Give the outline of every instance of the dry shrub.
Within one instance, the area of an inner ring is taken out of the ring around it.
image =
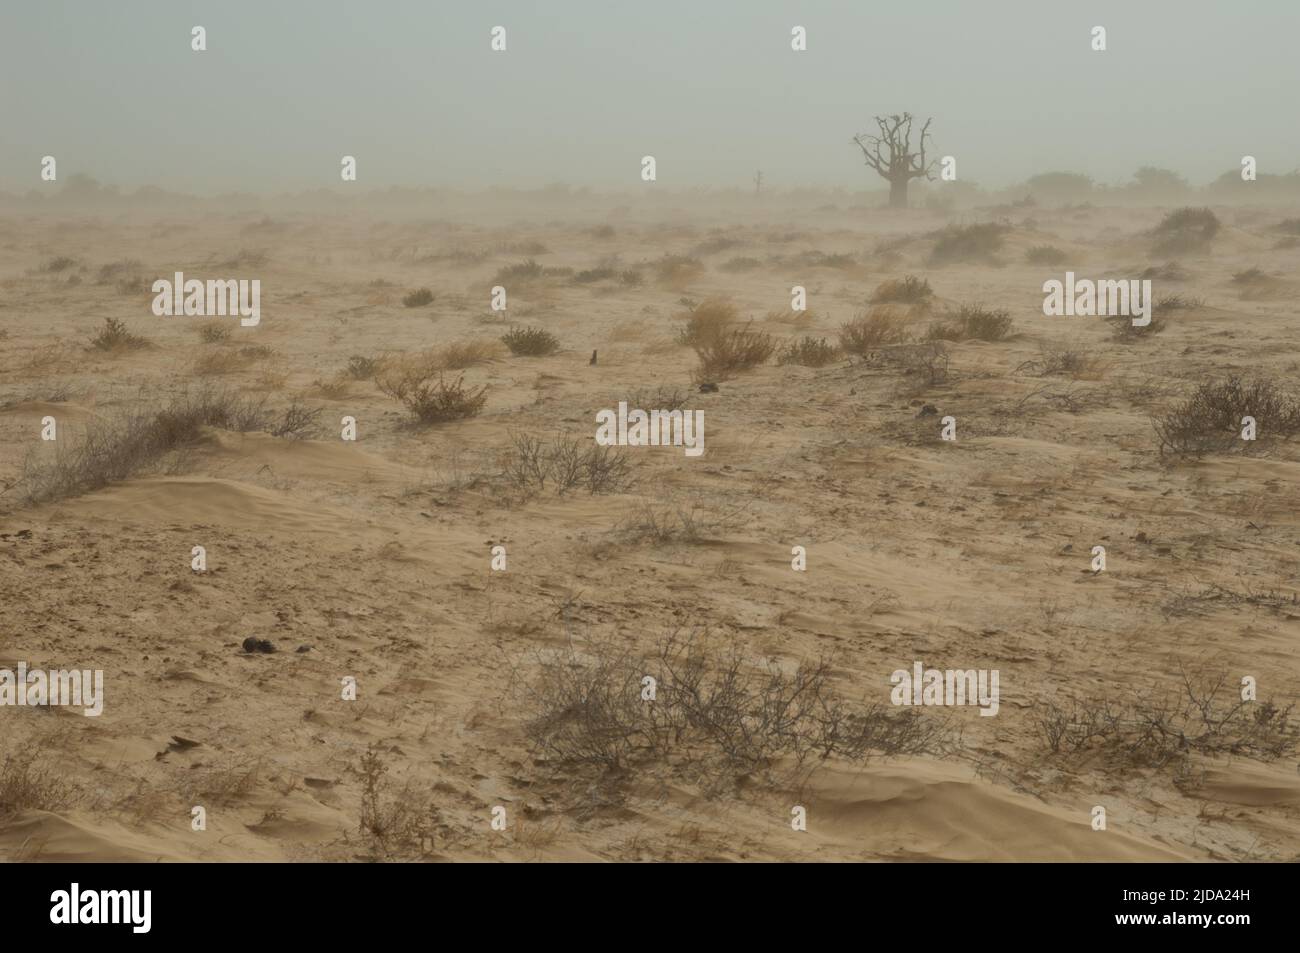
[[[774,659],[751,659],[738,643],[720,644],[704,632],[674,630],[644,655],[610,639],[573,643],[538,658],[539,673],[522,688],[530,716],[524,730],[533,749],[565,771],[591,774],[615,794],[623,778],[657,777],[661,782],[695,784],[711,797],[729,793],[749,779],[779,786],[803,780],[828,759],[863,762],[874,756],[941,754],[951,748],[952,733],[947,719],[887,705],[850,702],[834,687],[831,659],[805,660],[790,668]],[[655,678],[655,699],[642,699],[646,675]]]
[[[412,364],[395,362],[386,366],[376,375],[375,382],[381,392],[402,404],[419,424],[433,424],[474,417],[480,413],[486,401],[487,385],[478,388],[466,387],[462,375],[449,382],[439,370],[435,379],[433,369]]]
[[[223,343],[231,337],[232,329],[229,323],[213,320],[197,325],[196,330],[202,343]]]
[[[493,284],[523,286],[545,279],[571,277],[574,269],[566,267],[545,267],[530,257],[522,262],[500,268],[493,279]]]
[[[136,350],[152,348],[152,343],[143,337],[129,332],[122,320],[112,317],[107,317],[103,327],[89,340],[90,347],[99,350],[109,352],[125,350]]]
[[[380,857],[426,855],[433,850],[435,837],[441,824],[440,815],[428,791],[418,791],[409,779],[398,788],[388,779],[389,769],[383,760],[380,744],[376,741],[362,754],[357,772],[361,783],[359,831]]]
[[[100,267],[97,274],[96,283],[101,285],[116,282],[123,279],[136,277],[143,268],[142,262],[134,259],[124,259],[119,261],[106,264]]]
[[[1300,432],[1300,402],[1293,393],[1274,381],[1267,379],[1249,381],[1233,376],[1224,380],[1201,382],[1189,397],[1165,413],[1152,418],[1161,453],[1170,453],[1181,456],[1199,456],[1205,453],[1226,451],[1237,446],[1246,447],[1249,443],[1240,439],[1243,416],[1255,418],[1258,439],[1280,436],[1288,437]]]
[[[704,271],[704,265],[696,258],[684,255],[665,255],[654,264],[656,279],[660,284],[674,289],[679,288],[698,278]]]
[[[1022,364],[1017,370],[1025,369],[1037,373],[1041,376],[1062,374],[1077,379],[1098,379],[1102,366],[1102,361],[1095,352],[1079,345],[1073,345],[1056,342],[1039,344],[1040,358],[1036,361],[1029,361]]]
[[[313,381],[313,385],[317,393],[324,398],[332,400],[339,400],[348,396],[351,392],[352,379],[344,373],[339,373],[329,378],[318,378]]]
[[[1121,344],[1132,344],[1146,340],[1167,329],[1167,322],[1157,314],[1153,303],[1150,321],[1145,325],[1140,326],[1133,324],[1131,315],[1112,315],[1105,318],[1111,328],[1112,334],[1111,339]]]
[[[872,308],[871,310],[842,325],[838,333],[840,348],[846,353],[865,358],[877,352],[883,347],[903,342],[908,338],[906,313],[891,308]]]
[[[503,354],[501,342],[493,339],[472,339],[464,341],[453,342],[444,346],[436,351],[434,357],[438,367],[450,370],[462,370],[495,359]]]
[[[962,226],[952,225],[940,231],[930,256],[931,263],[948,264],[959,262],[972,262],[987,263],[993,261],[996,253],[1002,249],[1005,236],[1011,229],[1010,224],[989,222]]]
[[[1184,207],[1167,214],[1155,228],[1153,232],[1157,240],[1154,250],[1156,254],[1177,254],[1200,251],[1208,247],[1220,228],[1220,221],[1210,208],[1198,208]]]
[[[631,469],[625,452],[618,448],[601,446],[589,441],[560,435],[552,441],[526,434],[512,433],[503,468],[500,475],[509,486],[528,495],[543,492],[548,486],[560,496],[574,489],[584,489],[590,494],[619,492],[632,483]]]
[[[380,365],[379,359],[358,355],[352,355],[349,359],[345,372],[348,377],[354,380],[369,380],[373,379]]]
[[[719,266],[719,270],[729,273],[742,273],[755,270],[762,267],[762,262],[759,258],[741,256],[733,258]]]
[[[946,381],[949,373],[950,355],[943,341],[926,341],[917,343],[907,343],[889,346],[880,350],[878,356],[885,363],[902,369],[905,374],[921,377],[926,383],[933,385]]]
[[[272,436],[294,439],[303,439],[317,434],[320,430],[317,421],[324,408],[307,408],[295,400],[269,428]]]
[[[68,270],[75,269],[83,267],[80,260],[67,256],[57,256],[48,260],[40,267],[40,271],[47,273],[61,273]]]
[[[647,388],[640,388],[627,396],[626,401],[629,408],[654,409],[665,411],[679,410],[685,407],[689,395],[679,387],[670,387],[664,384],[658,384],[653,389]]]
[[[1027,250],[1025,259],[1028,264],[1052,266],[1064,264],[1068,258],[1067,254],[1057,247],[1048,245],[1038,245]]]
[[[825,338],[815,338],[811,336],[805,336],[786,345],[779,354],[777,361],[780,365],[792,364],[809,367],[822,367],[832,363],[840,357],[840,348]]]
[[[900,279],[891,279],[884,282],[878,287],[872,297],[871,302],[876,304],[893,303],[920,304],[932,297],[933,292],[927,279],[922,279],[912,275],[908,275]]]
[[[408,308],[414,308],[427,306],[434,301],[434,295],[431,289],[424,287],[411,292],[404,296],[402,300],[404,306]]]
[[[749,369],[762,364],[772,357],[777,347],[775,339],[769,333],[753,330],[751,324],[743,328],[738,328],[723,332],[712,338],[698,342],[693,345],[700,362],[696,374],[697,379],[707,381],[724,380],[733,373]]]
[[[244,348],[238,350],[223,348],[201,354],[192,364],[192,373],[199,376],[218,376],[236,372],[245,368],[253,361],[270,356],[269,349],[265,352]]]
[[[134,411],[114,423],[92,424],[79,441],[60,441],[54,459],[40,462],[29,456],[22,478],[25,498],[30,503],[63,499],[98,489],[156,466],[169,454],[197,442],[205,426],[240,432],[264,429],[269,421],[263,402],[243,398],[229,391],[203,391],[196,394],[183,394],[161,409]]]
[[[1145,280],[1178,281],[1186,281],[1189,276],[1179,262],[1175,261],[1159,266],[1150,266],[1143,271],[1139,277]]]
[[[67,809],[81,800],[84,792],[74,781],[55,772],[51,764],[50,745],[48,740],[39,742],[33,739],[9,749],[0,762],[0,821],[27,810],[55,812]]]
[[[947,315],[943,320],[932,325],[927,332],[927,339],[936,340],[957,341],[973,339],[993,342],[1004,340],[1011,330],[1012,318],[1006,309],[991,310],[976,306],[963,305],[956,313]]]
[[[560,342],[552,333],[541,328],[518,326],[513,326],[500,339],[514,356],[547,356],[560,350]]]
[[[684,321],[677,331],[676,337],[677,343],[686,346],[693,346],[718,338],[739,319],[739,311],[735,304],[726,299],[713,297],[689,307],[674,317]]]
[[[1153,317],[1159,313],[1177,310],[1198,310],[1205,307],[1205,299],[1183,294],[1174,294],[1160,297],[1153,302]]]
[[[1115,768],[1182,766],[1192,754],[1211,756],[1241,756],[1266,761],[1293,756],[1300,747],[1300,729],[1289,721],[1294,705],[1282,707],[1271,700],[1242,701],[1239,690],[1226,675],[1214,677],[1182,671],[1179,685],[1172,689],[1156,687],[1138,701],[1110,699],[1082,702],[1040,702],[1036,707],[1035,720],[1042,745],[1050,753],[1078,757],[1093,754],[1107,758]]]

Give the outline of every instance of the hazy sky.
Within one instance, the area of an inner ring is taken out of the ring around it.
[[[262,192],[338,185],[341,155],[358,157],[358,184],[533,187],[559,181],[602,188],[639,188],[640,157],[653,154],[661,186],[747,186],[758,167],[773,187],[883,185],[863,164],[851,135],[870,128],[872,114],[906,110],[932,117],[936,153],[956,155],[958,177],[997,187],[1045,170],[1075,170],[1118,184],[1144,163],[1171,167],[1199,185],[1255,154],[1264,173],[1300,168],[1300,0],[1018,0],[901,2],[878,0],[544,0],[211,0],[0,0],[0,190],[40,189],[39,158],[55,155],[61,181],[77,171],[128,187],[146,184],[202,193],[235,190]],[[507,28],[508,52],[489,51],[489,30],[499,24]],[[808,29],[808,52],[792,52],[789,32],[796,23]],[[1090,29],[1106,26],[1109,51],[1091,52]],[[190,51],[192,26],[207,28],[207,52]]]

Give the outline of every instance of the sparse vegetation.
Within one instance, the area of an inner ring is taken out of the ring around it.
[[[370,380],[374,378],[380,363],[378,359],[361,355],[353,355],[349,358],[345,373],[353,380]]]
[[[560,342],[552,333],[541,328],[521,326],[513,326],[500,339],[514,356],[547,356],[560,350]]]
[[[232,332],[230,324],[214,320],[205,322],[197,326],[196,330],[202,342],[212,344],[226,342],[230,337]]]
[[[357,772],[360,778],[361,794],[359,817],[359,832],[380,856],[428,855],[433,849],[435,837],[440,823],[440,816],[428,793],[417,791],[410,780],[397,789],[389,779],[389,768],[382,758],[382,746],[375,742],[362,754]]]
[[[684,319],[684,323],[678,330],[676,338],[678,344],[691,347],[721,337],[739,318],[739,311],[732,302],[721,298],[709,298],[697,304],[690,304],[685,311],[676,315],[680,319]]]
[[[894,310],[885,308],[875,308],[842,325],[839,331],[839,345],[843,352],[860,357],[868,357],[886,346],[901,343],[907,339],[906,316]]]
[[[1030,264],[1050,266],[1063,265],[1068,259],[1067,254],[1059,248],[1048,245],[1032,246],[1026,253],[1026,262]]]
[[[817,368],[833,363],[840,357],[840,348],[825,338],[817,338],[810,336],[805,336],[789,343],[779,352],[777,362],[780,366],[792,364]]]
[[[443,423],[478,416],[486,402],[487,385],[476,388],[466,386],[462,375],[451,381],[447,380],[440,371],[435,378],[432,369],[400,364],[385,366],[376,376],[375,381],[381,392],[402,404],[417,423],[424,425]]]
[[[775,352],[777,344],[770,334],[747,327],[727,330],[692,345],[700,361],[696,375],[699,380],[708,381],[725,380],[736,372],[750,369],[767,361]]]
[[[120,319],[113,317],[106,317],[103,327],[90,339],[90,346],[95,349],[108,352],[127,350],[138,350],[153,347],[152,343],[142,336],[131,333]]]
[[[704,273],[704,265],[696,258],[684,255],[665,255],[654,264],[657,282],[671,288],[679,288],[696,279]]]
[[[864,762],[874,756],[937,754],[951,749],[956,740],[947,718],[921,717],[917,711],[848,701],[832,684],[833,661],[825,657],[788,666],[750,658],[738,644],[722,645],[705,633],[676,631],[667,634],[651,652],[641,655],[615,641],[588,640],[539,657],[537,675],[521,688],[531,714],[525,732],[535,751],[568,771],[588,771],[615,795],[623,778],[635,776],[695,784],[710,797],[726,794],[745,778],[778,785],[802,779],[826,761]],[[642,682],[647,673],[656,678],[656,698],[651,705],[642,700]]]
[[[934,295],[928,280],[918,278],[912,275],[908,275],[903,278],[887,280],[878,286],[870,301],[875,304],[890,303],[922,304]]]
[[[929,259],[933,264],[949,264],[961,262],[992,263],[995,259],[996,253],[1001,250],[1006,235],[1012,227],[1004,223],[989,222],[961,226],[951,225],[939,233]]]
[[[1098,701],[1042,702],[1036,707],[1035,717],[1041,745],[1048,753],[1076,758],[1090,756],[1103,758],[1113,770],[1141,767],[1165,768],[1184,765],[1192,755],[1249,757],[1267,762],[1294,755],[1300,746],[1300,729],[1291,722],[1292,705],[1282,706],[1271,700],[1244,701],[1228,676],[1211,677],[1184,673],[1177,688],[1155,688],[1134,701],[1109,697]]]
[[[632,484],[631,469],[624,451],[619,448],[600,446],[588,439],[582,440],[566,436],[559,436],[550,441],[529,434],[513,433],[501,475],[509,486],[526,494],[541,493],[548,487],[561,496],[573,489],[584,489],[590,494],[618,492]]]
[[[991,342],[1004,340],[1010,332],[1012,321],[1009,311],[1003,309],[991,310],[978,306],[962,305],[956,313],[947,315],[943,320],[931,325],[927,333],[927,339],[935,340],[959,341],[969,339],[974,339]]]
[[[132,411],[116,422],[90,425],[80,440],[61,441],[53,458],[42,461],[29,457],[21,480],[27,502],[44,502],[79,495],[127,478],[155,466],[169,454],[197,441],[205,425],[238,432],[265,429],[269,419],[262,402],[243,398],[229,391],[205,391],[182,395],[161,409]]]
[[[319,433],[318,418],[324,408],[308,408],[295,400],[270,427],[271,436],[294,439],[303,439]]]
[[[1184,456],[1198,456],[1211,452],[1221,452],[1237,447],[1249,447],[1250,443],[1240,439],[1243,417],[1250,416],[1256,421],[1257,439],[1292,436],[1300,432],[1300,400],[1289,390],[1271,379],[1247,380],[1234,376],[1222,380],[1201,382],[1190,396],[1167,411],[1152,418],[1160,452]]]
[[[1166,214],[1154,230],[1157,242],[1154,250],[1156,254],[1179,254],[1203,251],[1217,234],[1221,226],[1220,219],[1208,208],[1185,207]]]
[[[404,296],[402,300],[404,306],[408,308],[415,308],[427,306],[434,301],[434,295],[431,289],[424,287],[411,292]]]

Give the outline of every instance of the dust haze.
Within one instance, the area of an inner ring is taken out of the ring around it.
[[[879,11],[860,4],[498,4],[488,13],[467,5],[60,3],[6,10],[0,45],[6,117],[0,162],[0,859],[22,861],[1296,860],[1300,855],[1297,689],[1300,392],[1295,337],[1300,220],[1300,129],[1292,122],[1297,11],[1286,3],[1091,3],[1085,13],[1016,2]]]

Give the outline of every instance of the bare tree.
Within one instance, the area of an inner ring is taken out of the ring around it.
[[[912,114],[904,112],[901,116],[896,114],[886,117],[874,116],[879,130],[879,135],[859,134],[852,139],[862,150],[867,164],[890,183],[890,208],[907,208],[907,187],[910,179],[922,177],[933,181],[933,161],[927,163],[926,147],[931,119],[927,119],[921,130],[918,150],[913,152],[910,143],[913,120]]]

